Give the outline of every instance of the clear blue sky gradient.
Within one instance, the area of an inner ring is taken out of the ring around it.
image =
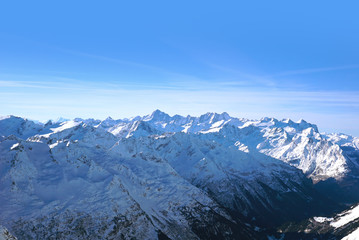
[[[343,132],[359,136],[359,2],[355,1],[149,1],[9,1],[0,3],[0,115],[17,115],[39,120],[54,119],[60,116],[67,117],[121,118],[147,114],[158,108],[170,114],[197,115],[207,112],[227,112],[233,116],[249,118],[267,117],[302,119],[318,124],[320,131]]]

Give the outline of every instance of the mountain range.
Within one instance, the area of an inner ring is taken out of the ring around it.
[[[78,118],[71,120],[62,119],[42,123],[15,116],[0,117],[0,226],[0,239],[134,239],[339,239],[352,237],[358,226],[359,214],[351,214],[350,220],[337,228],[335,222],[354,211],[354,205],[359,202],[359,138],[344,134],[328,134],[320,133],[317,126],[302,120],[295,122],[289,119],[263,118],[259,120],[232,117],[227,114],[208,113],[197,117],[176,115],[172,116],[158,110],[149,115],[117,120],[110,118],[103,120]]]

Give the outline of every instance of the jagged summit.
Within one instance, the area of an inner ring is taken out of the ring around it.
[[[68,121],[70,121],[70,119],[61,117],[56,118],[58,119],[52,120],[48,120],[51,121],[54,123],[60,123]]]
[[[119,119],[114,119],[110,116],[103,120],[91,118],[88,119],[78,118],[73,119],[74,121],[79,122],[90,122],[97,123],[116,124],[123,122],[140,121],[138,120],[147,121],[160,121],[164,122],[169,121],[173,121],[177,122],[179,121],[187,123],[191,121],[214,123],[222,120],[226,121],[231,120],[238,120],[242,122],[252,122],[254,123],[259,121],[263,123],[266,122],[279,122],[290,125],[310,126],[317,127],[313,124],[311,124],[302,119],[296,122],[289,119],[278,120],[274,118],[264,117],[259,120],[251,120],[242,118],[238,118],[230,116],[227,112],[218,113],[212,112],[208,112],[197,117],[191,116],[192,115],[182,116],[177,114],[171,117],[170,115],[158,109],[157,109],[150,114],[143,116],[137,116],[129,118]],[[52,123],[61,123],[66,122],[71,120],[67,118],[60,117],[55,120],[51,120]],[[6,116],[0,116],[0,120],[11,118],[16,119],[21,119],[29,121],[28,119],[11,115]]]
[[[155,240],[159,232],[175,240],[179,233],[186,232],[184,239],[210,239],[214,236],[230,234],[230,239],[259,239],[255,226],[266,228],[299,218],[311,217],[309,209],[323,211],[330,209],[332,202],[315,190],[319,186],[336,191],[327,194],[332,200],[334,195],[347,196],[345,204],[359,199],[358,179],[359,167],[359,139],[345,134],[320,134],[316,125],[303,121],[279,120],[272,118],[253,120],[232,117],[227,113],[207,113],[196,117],[175,115],[171,116],[157,109],[151,114],[128,119],[77,119],[60,122],[37,123],[23,118],[11,116],[0,118],[0,225],[3,225],[19,238],[46,238],[56,234],[61,238],[76,238],[78,232],[69,230],[68,222],[73,222],[76,229],[94,229],[85,233],[84,237],[103,238],[143,238],[147,236]]]
[[[158,110],[156,110],[151,114],[144,117],[143,118],[144,121],[165,121],[171,118],[168,114],[157,109]]]
[[[14,116],[2,117],[0,121],[0,135],[6,136],[12,134],[25,139],[31,136],[51,133],[61,125],[61,130],[66,126],[72,126],[76,123],[83,123],[96,128],[100,128],[120,138],[137,137],[155,135],[160,135],[164,133],[172,133],[205,134],[214,133],[225,134],[227,144],[234,144],[239,141],[246,149],[260,152],[288,163],[300,169],[315,181],[322,180],[332,177],[337,179],[341,178],[351,171],[349,166],[358,164],[343,152],[348,151],[348,148],[344,149],[340,146],[350,146],[358,149],[359,139],[348,135],[339,134],[321,135],[316,125],[309,123],[302,119],[296,122],[289,119],[278,120],[266,117],[259,120],[250,120],[231,117],[228,113],[224,112],[220,114],[209,112],[198,117],[176,115],[172,116],[157,109],[150,114],[142,117],[138,116],[131,119],[120,119],[116,120],[110,117],[104,120],[88,119],[82,119],[78,118],[72,121],[49,122],[45,125],[36,123],[29,120]],[[222,129],[227,126],[231,126],[235,128],[226,128],[223,132]]]

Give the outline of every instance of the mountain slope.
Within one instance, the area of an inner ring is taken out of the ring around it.
[[[357,171],[358,167],[358,161],[353,162],[342,149],[343,141],[335,140],[335,138],[320,134],[316,125],[310,124],[303,120],[296,122],[286,119],[280,121],[272,118],[264,118],[260,120],[256,120],[240,119],[231,117],[226,113],[219,114],[215,113],[209,113],[196,117],[187,116],[187,117],[176,115],[172,117],[167,114],[157,110],[151,114],[143,117],[137,117],[131,120],[118,120],[97,125],[119,137],[130,137],[134,131],[139,132],[137,128],[145,123],[154,132],[146,132],[146,130],[139,134],[146,136],[153,134],[182,132],[189,133],[211,133],[220,132],[224,127],[232,126],[237,129],[227,137],[232,145],[233,141],[237,141],[245,147],[250,147],[254,151],[258,151],[272,157],[283,161],[302,170],[308,176],[316,182],[325,180],[332,178],[339,180],[346,176],[350,171]],[[359,143],[358,138],[354,138],[346,135],[348,139],[345,146],[352,147],[357,151]]]
[[[161,234],[175,240],[180,236],[185,239],[210,238],[214,236],[231,237],[240,236],[244,238],[252,236],[245,225],[235,221],[215,202],[207,194],[180,177],[170,165],[157,159],[145,159],[138,157],[128,159],[117,155],[110,150],[116,142],[116,138],[107,132],[83,124],[61,129],[50,134],[38,135],[26,141],[13,136],[7,137],[0,142],[1,160],[1,172],[0,207],[1,213],[0,221],[8,226],[14,234],[20,238],[39,238],[44,239],[61,238],[100,239],[104,237],[111,238],[142,238],[155,239]]]
[[[314,217],[302,222],[298,223],[293,223],[282,226],[280,231],[285,233],[285,239],[333,239],[352,240],[358,239],[359,235],[359,206],[356,205],[342,212],[335,214],[330,217]]]
[[[358,165],[358,140],[349,136],[320,134],[316,126],[302,120],[296,123],[289,120],[278,120],[270,118],[255,120],[233,118],[226,114],[207,113],[199,117],[172,116],[157,110],[150,115],[120,120],[109,118],[103,121],[92,119],[77,119],[43,124],[12,116],[0,119],[0,222],[19,238],[63,239],[67,238],[94,239],[142,238],[153,239],[161,238],[180,239],[254,239],[263,238],[275,227],[285,222],[301,220],[317,215],[328,214],[339,209],[337,203],[346,202],[352,203],[359,200],[359,194],[347,192],[347,188],[356,186]],[[335,198],[338,192],[344,193],[340,199]]]
[[[152,137],[144,137],[124,139],[119,142],[116,151],[120,154],[127,153],[134,156],[139,155],[144,158],[164,159],[183,177],[196,186],[209,193],[218,203],[234,212],[246,216],[248,221],[255,219],[256,223],[269,227],[286,220],[311,214],[308,209],[316,209],[316,211],[324,211],[325,207],[320,207],[320,201],[324,199],[317,194],[310,182],[300,171],[280,161],[261,154],[253,155],[238,150],[234,147],[229,147],[212,140],[208,134],[190,135],[183,133],[178,133],[170,136]],[[272,222],[267,222],[268,218],[272,218]]]

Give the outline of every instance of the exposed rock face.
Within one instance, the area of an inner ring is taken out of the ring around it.
[[[0,225],[0,240],[17,240],[17,238],[12,235],[6,228]]]

